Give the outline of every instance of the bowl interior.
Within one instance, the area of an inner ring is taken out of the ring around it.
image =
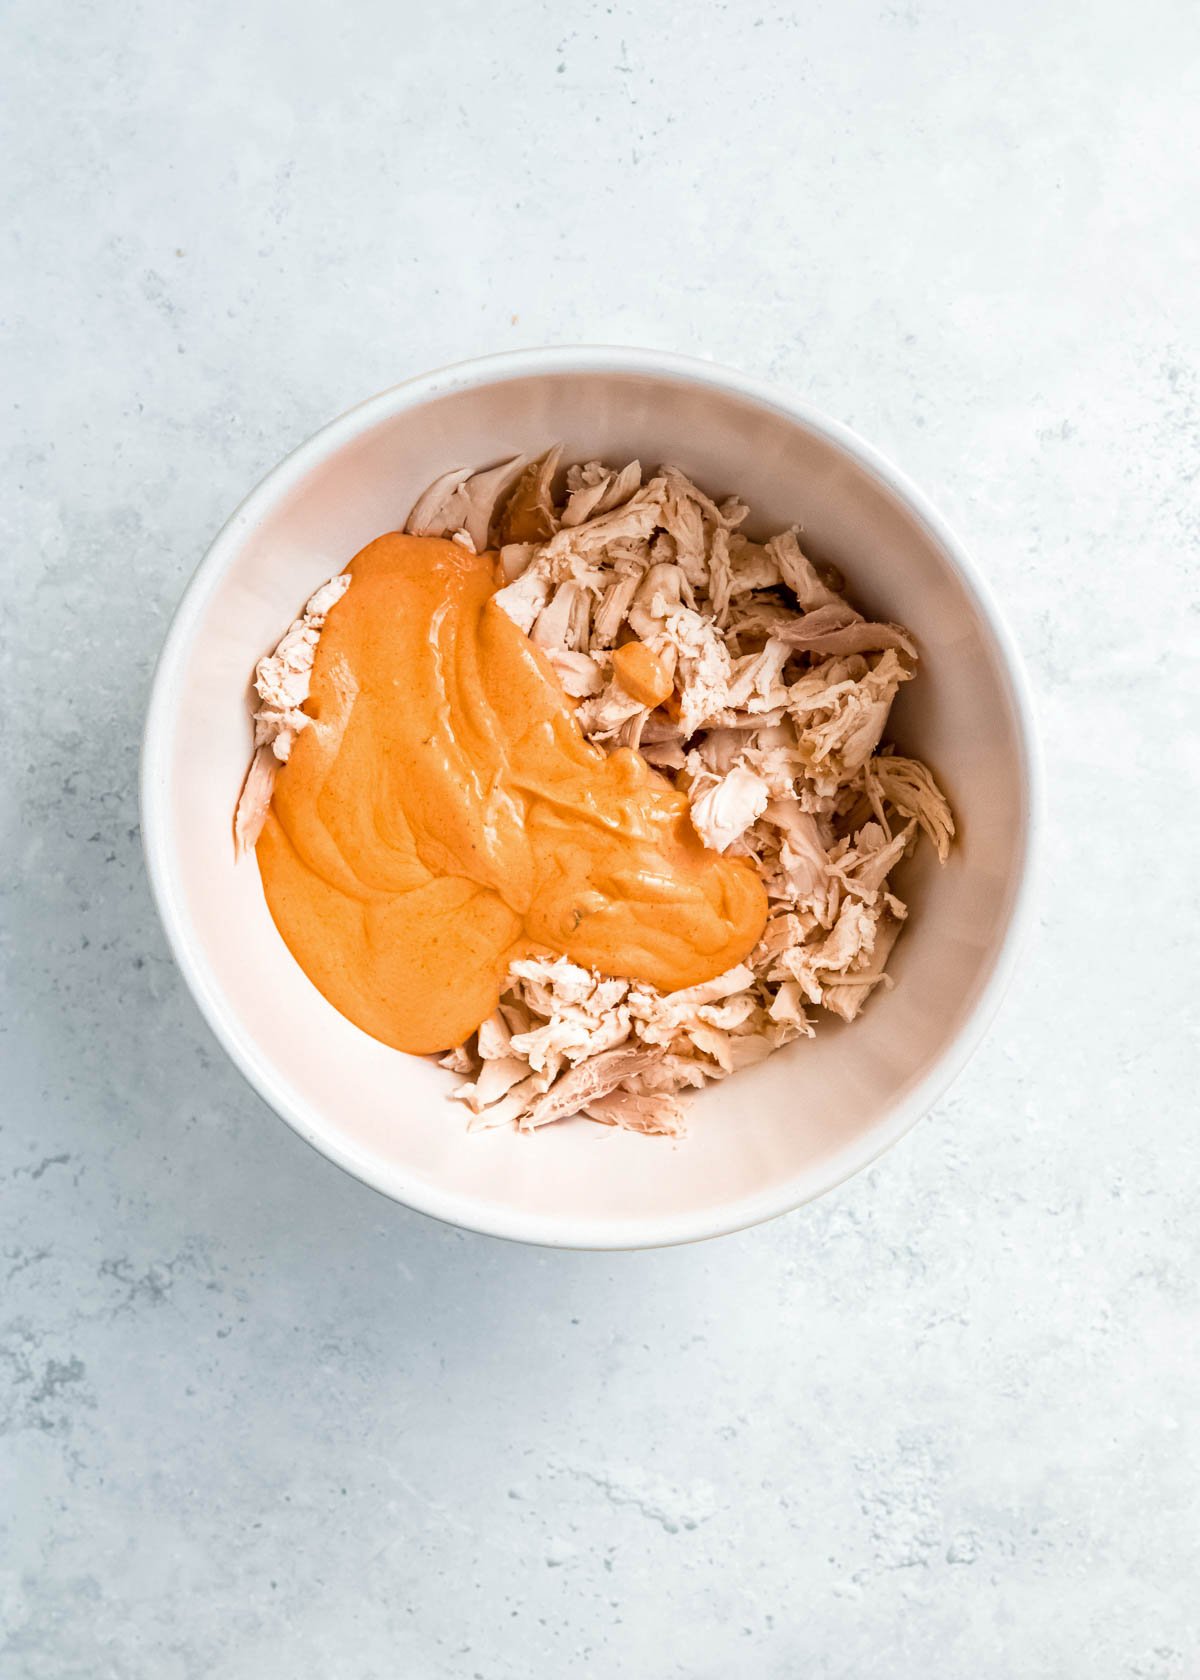
[[[542,371],[475,369],[400,388],[338,422],[273,473],[225,528],[182,607],[155,684],[145,762],[146,840],[152,875],[177,956],[213,1027],[265,1097],[315,1145],[377,1187],[442,1218],[529,1240],[600,1246],[679,1240],[740,1226],[816,1195],[874,1156],[912,1121],[966,1054],[965,1037],[994,973],[1025,871],[1029,818],[1027,748],[1009,669],[987,613],[936,528],[843,437],[765,397],[711,382],[717,375],[584,364]],[[920,679],[905,687],[893,713],[892,737],[929,761],[953,802],[960,840],[944,870],[923,845],[900,883],[912,917],[889,965],[895,988],[879,992],[852,1028],[824,1018],[816,1040],[798,1043],[693,1101],[687,1138],[675,1144],[572,1121],[531,1136],[465,1132],[465,1110],[446,1101],[452,1075],[380,1045],[343,1019],[313,988],[274,931],[253,859],[234,865],[229,824],[250,749],[248,676],[311,591],[373,537],[401,525],[417,492],[448,466],[482,464],[563,441],[568,458],[677,463],[707,489],[746,498],[761,532],[800,521],[810,549],[840,566],[859,606],[912,628],[924,651]]]

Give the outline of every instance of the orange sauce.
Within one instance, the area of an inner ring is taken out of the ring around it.
[[[462,1042],[495,1007],[509,961],[534,952],[562,954],[605,975],[643,980],[667,992],[713,978],[746,956],[760,936],[767,912],[764,890],[751,864],[707,851],[691,826],[685,796],[627,748],[607,756],[586,740],[545,657],[493,602],[493,561],[447,541],[389,534],[368,545],[351,563],[352,586],[329,615],[318,646],[306,710],[314,722],[300,734],[279,773],[257,854],[268,905],[281,935],[311,980],[335,1007],[369,1034],[402,1051],[433,1052]]]
[[[634,699],[644,706],[657,707],[673,693],[673,681],[658,657],[641,641],[633,640],[613,651],[613,669],[617,682]]]

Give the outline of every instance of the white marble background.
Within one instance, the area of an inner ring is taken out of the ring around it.
[[[730,4],[219,0],[10,0],[3,19],[4,134],[3,963],[0,1225],[0,1672],[6,1680],[526,1680],[544,1677],[830,1680],[1189,1679],[1200,1673],[1196,973],[1197,118],[1200,17],[1192,0],[921,0]],[[821,1204],[762,1230],[690,1250],[627,1256],[549,1254],[455,1233],[394,1207],[324,1163],[266,1111],[215,1049],[167,956],[142,877],[135,794],[137,744],[151,663],[182,585],[229,508],[272,463],[338,410],[416,370],[497,348],[585,339],[698,351],[791,385],[883,446],[925,486],[971,542],[1015,621],[1041,699],[1052,810],[1039,932],[1007,1005],[970,1071],[901,1148]]]

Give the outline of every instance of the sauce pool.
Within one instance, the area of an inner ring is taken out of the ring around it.
[[[352,587],[330,612],[317,649],[306,711],[312,719],[277,775],[272,804],[256,849],[267,902],[280,933],[309,978],[335,1007],[366,1032],[400,1050],[427,1054],[462,1042],[495,1008],[510,960],[536,952],[561,954],[604,975],[639,980],[668,992],[712,979],[747,956],[761,934],[768,904],[753,864],[707,851],[691,825],[686,798],[629,748],[606,755],[584,739],[570,703],[541,653],[493,601],[493,559],[444,540],[389,534],[368,545],[351,564]]]

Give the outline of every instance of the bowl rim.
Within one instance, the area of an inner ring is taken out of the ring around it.
[[[666,351],[607,345],[569,345],[509,351],[461,361],[409,378],[361,402],[330,421],[267,472],[219,529],[180,598],[153,672],[140,759],[140,810],[142,843],[151,890],[172,954],[202,1015],[231,1061],[269,1107],[320,1153],[377,1191],[421,1213],[473,1232],[550,1247],[583,1250],[632,1250],[693,1242],[750,1228],[818,1199],[870,1165],[911,1130],[958,1076],[983,1038],[1009,985],[1033,920],[1036,892],[1036,858],[1043,823],[1044,775],[1031,687],[1014,639],[985,578],[953,530],[919,488],[877,448],[803,399],[760,379],[711,362]],[[203,612],[246,532],[294,491],[312,467],[379,422],[450,393],[528,378],[582,373],[651,375],[732,394],[802,426],[840,449],[902,503],[949,559],[994,641],[1014,717],[1024,797],[1016,883],[1003,936],[973,1008],[924,1077],[852,1145],[838,1153],[825,1171],[812,1170],[725,1206],[661,1217],[572,1219],[523,1212],[439,1188],[396,1168],[381,1173],[376,1163],[326,1133],[319,1115],[273,1075],[192,944],[170,844],[170,741],[185,661]]]

